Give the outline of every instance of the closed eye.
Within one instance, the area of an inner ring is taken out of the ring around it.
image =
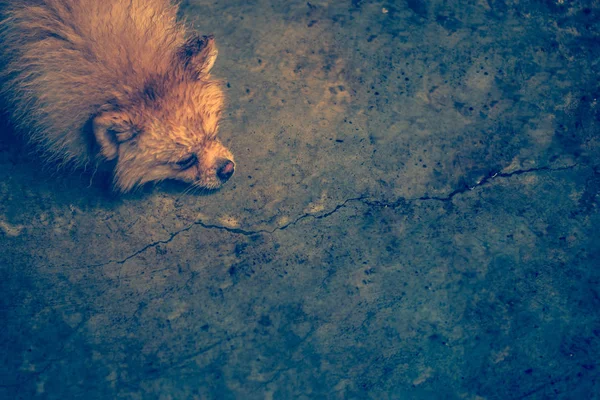
[[[176,162],[176,165],[182,170],[186,170],[192,167],[198,163],[198,160],[196,155],[195,154],[191,154],[191,155],[181,160]]]

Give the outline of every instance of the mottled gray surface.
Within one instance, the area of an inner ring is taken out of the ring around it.
[[[3,135],[0,142],[0,342],[0,398],[104,399],[599,399],[600,343],[600,58],[598,1],[475,0],[471,1],[255,1],[221,2],[193,0],[184,2],[184,14],[204,33],[215,33],[221,52],[214,72],[228,82],[229,107],[221,135],[236,154],[237,174],[222,191],[207,196],[182,193],[181,187],[162,185],[121,197],[111,194],[104,177],[39,168],[40,162],[12,134]]]

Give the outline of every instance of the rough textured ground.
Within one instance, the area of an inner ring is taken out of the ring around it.
[[[40,168],[40,161],[9,131],[0,138],[0,398],[97,399],[600,399],[600,206],[600,3],[596,1],[471,0],[465,1],[216,1],[188,0],[182,11],[203,33],[215,33],[221,52],[214,72],[228,81],[229,112],[221,134],[237,156],[237,174],[222,191],[208,196],[182,193],[181,188],[162,185],[120,198],[107,189],[106,178]]]

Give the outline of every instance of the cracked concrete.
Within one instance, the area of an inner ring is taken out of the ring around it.
[[[3,348],[0,372],[0,398],[251,399],[339,398],[344,399],[597,399],[600,349],[600,242],[596,227],[600,226],[600,88],[597,1],[488,1],[472,2],[412,1],[213,2],[184,0],[182,12],[203,33],[214,33],[221,51],[214,72],[227,81],[229,104],[221,135],[236,155],[237,173],[225,189],[211,195],[186,193],[179,185],[163,184],[120,197],[107,190],[109,177],[39,168],[40,162],[6,125],[0,138],[0,336]]]
[[[451,201],[453,197],[489,183],[496,178],[506,178],[517,175],[542,171],[561,171],[574,168],[576,165],[566,167],[554,168],[546,167],[534,168],[526,170],[519,170],[508,173],[503,173],[497,172],[485,177],[471,187],[466,187],[455,190],[445,197],[434,197],[424,196],[413,199],[407,199],[401,198],[391,203],[387,203],[379,201],[369,200],[363,197],[347,199],[342,203],[334,207],[333,210],[320,214],[303,214],[287,224],[268,230],[263,229],[259,230],[251,230],[227,227],[218,225],[206,224],[201,221],[196,221],[192,224],[178,231],[171,233],[168,239],[158,241],[148,244],[141,249],[121,260],[111,260],[105,263],[88,265],[81,268],[89,268],[98,267],[113,263],[121,264],[149,249],[157,246],[161,244],[169,244],[178,234],[191,230],[196,224],[205,229],[212,229],[223,230],[228,232],[247,236],[263,234],[272,234],[279,230],[283,230],[288,228],[307,218],[320,219],[327,218],[351,202],[361,202],[369,206],[376,207],[395,208],[408,202],[433,200],[438,201]]]

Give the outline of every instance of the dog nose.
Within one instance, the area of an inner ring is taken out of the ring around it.
[[[217,176],[223,183],[229,180],[233,174],[234,172],[234,163],[229,160],[225,160],[221,162],[220,166],[218,166],[217,171]]]

